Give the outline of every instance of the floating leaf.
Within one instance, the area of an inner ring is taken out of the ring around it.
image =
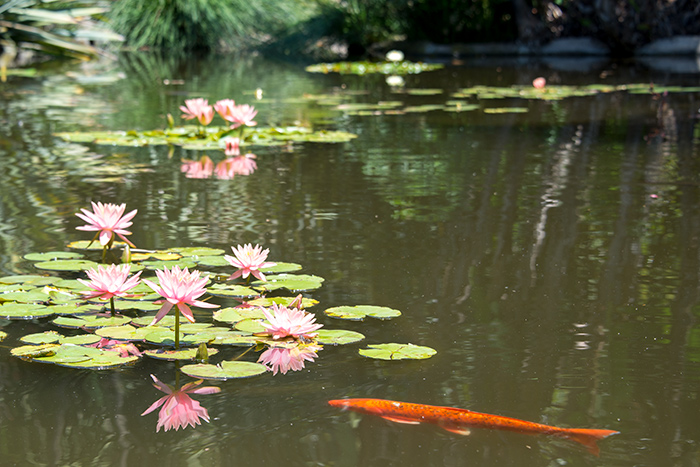
[[[385,344],[368,345],[368,348],[359,350],[359,354],[365,357],[369,358],[385,360],[418,359],[426,359],[431,357],[437,353],[435,350],[429,347],[413,345],[414,344],[404,344],[391,343]]]
[[[208,288],[207,291],[211,296],[221,297],[240,298],[255,297],[260,295],[260,293],[250,287],[234,284],[215,284]]]
[[[7,333],[6,333],[2,331],[0,331],[0,341],[1,341],[7,337]]]
[[[152,301],[126,300],[115,300],[115,310],[119,311],[132,310],[147,311],[145,312],[158,310],[161,308],[162,304],[153,303]],[[105,305],[105,309],[109,309],[109,301]]]
[[[97,335],[93,334],[80,334],[82,335],[68,336],[61,336],[59,343],[62,344],[85,345],[89,345],[94,344],[100,341],[101,337]]]
[[[524,113],[529,112],[529,108],[519,107],[504,107],[500,108],[483,108],[484,113],[493,114],[518,113]]]
[[[97,267],[99,263],[87,260],[73,259],[75,260],[61,260],[38,262],[33,265],[38,269],[57,271],[81,271]]]
[[[267,276],[267,282],[259,281],[254,281],[250,287],[267,291],[272,291],[282,289],[287,289],[294,293],[313,290],[320,288],[324,279],[318,276],[299,274],[300,275],[286,274],[280,274]]]
[[[199,332],[208,328],[212,328],[214,324],[208,323],[191,323],[187,322],[180,325],[180,332],[187,334],[191,334]]]
[[[42,333],[37,333],[26,335],[20,338],[20,342],[27,344],[37,345],[44,344],[51,344],[58,343],[62,335],[54,331],[47,331]]]
[[[260,269],[263,273],[268,274],[276,274],[294,272],[302,269],[302,265],[295,263],[277,262],[275,266]]]
[[[99,336],[110,339],[122,341],[144,341],[147,335],[152,332],[157,327],[141,327],[137,328],[129,324],[130,325],[114,326],[110,326],[97,329],[94,333]],[[172,330],[168,332],[172,334]]]
[[[32,357],[33,361],[44,363],[50,363],[73,368],[96,369],[104,369],[116,367],[136,361],[138,358],[133,356],[123,357],[117,352],[113,351],[81,346],[70,344],[64,344],[46,349],[49,354],[45,356],[25,355],[21,355],[22,358]],[[14,352],[19,350],[13,348],[13,355],[17,356]]]
[[[87,250],[102,250],[103,248],[99,241],[94,241],[92,242],[88,240],[83,240],[79,241],[70,242],[66,247],[72,249]],[[112,249],[119,248],[124,248],[127,243],[119,241],[114,241]]]
[[[158,327],[165,327],[169,328],[175,326],[175,316],[172,314],[168,314],[161,319],[158,323]],[[142,316],[144,317],[134,318],[131,323],[136,326],[149,326],[153,320],[155,316]]]
[[[195,260],[198,265],[203,266],[214,267],[218,267],[231,266],[229,262],[221,254],[216,256],[198,256]]]
[[[424,104],[426,105],[414,106],[410,106],[403,109],[404,112],[409,113],[420,113],[439,110],[444,110],[444,106],[442,105]]]
[[[197,348],[190,348],[188,349],[173,350],[155,349],[144,350],[143,354],[149,357],[160,360],[174,361],[195,360],[198,350]],[[213,348],[206,348],[209,356],[217,354],[219,351]]]
[[[158,260],[151,260],[143,261],[139,263],[146,268],[152,270],[168,268],[172,268],[173,266],[177,266],[182,269],[185,268],[193,268],[197,265],[191,257],[182,257],[182,258],[175,260],[162,261]]]
[[[0,318],[4,318],[14,320],[27,320],[47,317],[54,314],[53,307],[48,307],[43,305],[35,304],[6,303],[0,307]]]
[[[61,259],[76,259],[84,257],[84,255],[80,253],[75,252],[57,251],[50,251],[52,252],[38,253],[30,253],[25,255],[24,259],[31,261],[49,261]]]
[[[257,308],[225,308],[214,311],[213,316],[214,320],[226,323],[233,324],[243,320],[252,318],[257,319],[263,319],[264,317],[262,310],[256,307]]]
[[[80,329],[78,328],[95,329],[103,327],[124,325],[131,322],[131,318],[123,316],[116,316],[112,317],[108,316],[85,316],[81,317],[59,317],[52,321],[54,325],[65,328]]]
[[[321,329],[317,331],[316,341],[321,344],[338,345],[343,345],[358,342],[366,337],[362,334],[357,332],[345,330],[339,330]]]
[[[296,298],[294,297],[262,297],[249,301],[245,303],[250,306],[261,307],[270,307],[273,303],[279,305],[289,306]],[[317,300],[309,298],[302,298],[302,308],[308,308],[318,304]]]
[[[360,321],[366,317],[370,317],[383,320],[397,317],[401,315],[400,311],[386,307],[366,305],[359,305],[357,306],[342,306],[326,309],[324,312],[327,316],[342,319]]]
[[[54,355],[60,346],[61,345],[55,344],[44,344],[42,345],[27,345],[19,347],[13,348],[11,351],[11,355],[24,359],[28,359],[47,356]]]
[[[234,324],[235,329],[253,334],[258,333],[266,332],[266,328],[262,327],[262,320],[254,319],[245,319]]]
[[[177,253],[169,251],[137,252],[131,251],[131,260],[136,262],[145,260],[150,259],[161,261],[172,261],[177,260],[182,258],[183,256]]]
[[[181,371],[191,377],[200,379],[217,380],[223,381],[228,379],[239,378],[246,378],[262,374],[268,371],[266,366],[258,363],[235,361],[223,361],[219,365],[205,364],[200,364],[186,365],[181,368]]]
[[[224,254],[225,250],[206,247],[178,247],[169,249],[169,251],[175,251],[183,256],[198,257],[206,257],[219,256]]]
[[[49,276],[29,275],[17,275],[15,276],[7,276],[0,278],[0,283],[7,284],[19,284],[36,287],[52,284],[56,282],[62,280],[58,277]]]
[[[166,346],[174,346],[175,342],[175,334],[173,330],[169,328],[157,327],[149,327],[151,330],[151,332],[147,333],[144,341],[155,345]],[[182,341],[185,335],[182,333],[180,333],[180,342],[184,345]]]
[[[377,62],[357,61],[355,62],[320,63],[306,67],[307,72],[328,74],[326,73],[355,74],[359,75],[370,74],[399,75],[413,74],[440,69],[445,66],[441,64],[430,64],[419,62],[402,61],[392,62]]]
[[[45,292],[41,289],[34,289],[27,291],[21,291],[9,292],[0,294],[0,301],[12,301],[20,303],[36,303],[45,302],[49,300],[50,298],[49,294]]]

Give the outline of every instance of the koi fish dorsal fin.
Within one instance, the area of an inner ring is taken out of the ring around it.
[[[394,416],[382,415],[380,417],[390,421],[398,423],[416,425],[422,423],[413,419]]]
[[[449,425],[439,425],[446,431],[460,435],[467,436],[471,434],[471,433],[470,429],[463,426]]]

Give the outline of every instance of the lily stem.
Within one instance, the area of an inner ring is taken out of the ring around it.
[[[115,311],[114,296],[110,297],[111,315],[113,318],[115,315]]]
[[[179,312],[176,313],[175,328],[175,349],[179,351],[179,329],[180,325],[179,320]]]

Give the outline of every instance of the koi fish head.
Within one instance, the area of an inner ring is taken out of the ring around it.
[[[340,399],[338,400],[329,400],[328,404],[334,407],[340,408],[344,410],[351,410],[361,412],[369,413],[380,412],[376,406],[377,399]]]

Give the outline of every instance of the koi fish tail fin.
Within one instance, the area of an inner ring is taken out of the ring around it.
[[[559,436],[579,443],[586,447],[591,454],[598,456],[600,452],[600,449],[596,442],[612,435],[619,434],[619,431],[600,429],[565,429],[558,433]]]

